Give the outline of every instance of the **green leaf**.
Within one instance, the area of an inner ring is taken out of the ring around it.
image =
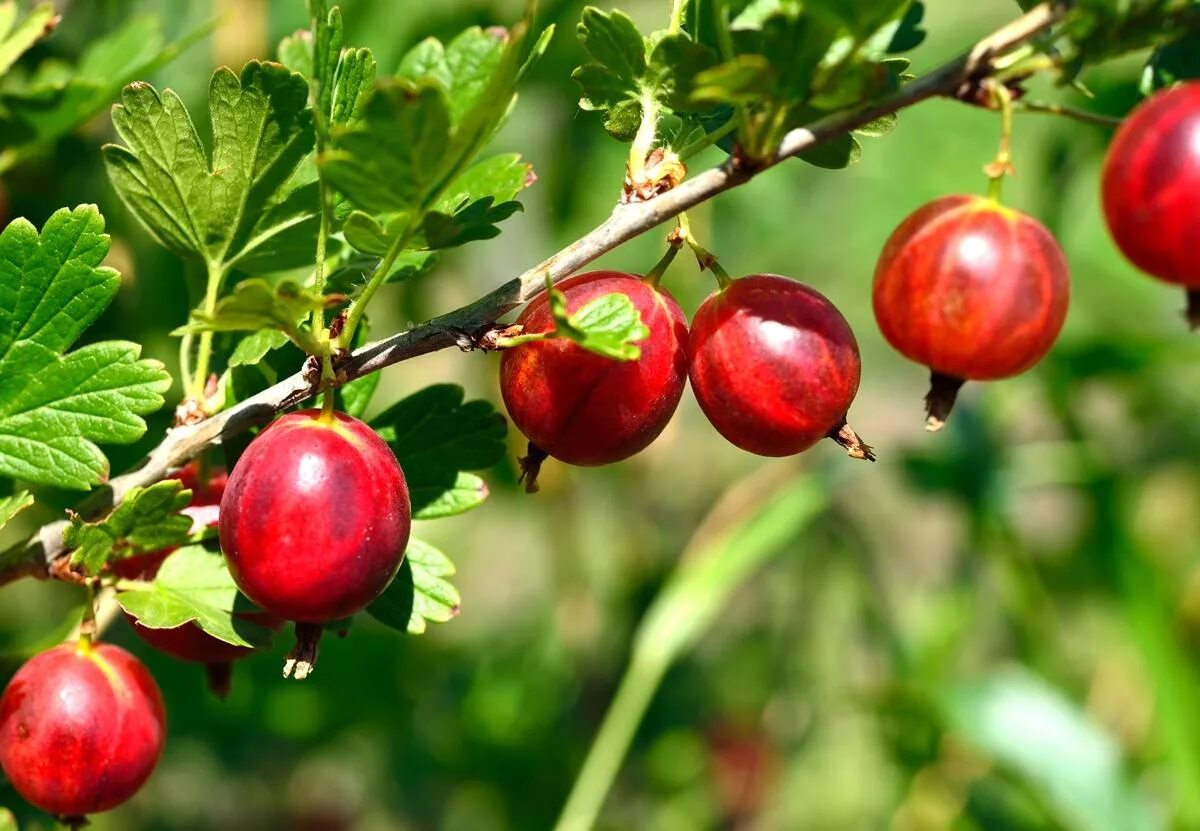
[[[798,158],[815,166],[827,169],[841,169],[858,162],[861,157],[861,146],[852,135],[842,135],[833,139],[826,141],[798,154]]]
[[[908,5],[903,14],[898,16],[892,22],[881,27],[871,39],[865,49],[865,54],[872,56],[883,54],[896,54],[911,50],[923,43],[927,35],[926,30],[921,27],[925,10],[924,3],[917,0]]]
[[[346,51],[342,56],[334,81],[330,110],[330,121],[333,126],[345,126],[355,124],[362,119],[366,105],[374,86],[377,67],[375,58],[369,49],[361,48]]]
[[[90,576],[95,576],[112,560],[157,551],[181,544],[189,536],[193,519],[179,512],[189,505],[192,495],[179,480],[169,479],[145,488],[132,488],[119,505],[104,519],[88,522],[73,514],[63,536],[64,546],[72,550],[71,563]]]
[[[951,729],[1037,787],[1060,816],[1064,827],[1104,831],[1151,831],[1165,827],[1159,814],[1150,807],[1139,787],[1125,771],[1118,744],[1091,721],[1081,709],[1046,682],[1022,671],[1013,671],[948,691],[944,701]]]
[[[309,14],[314,23],[312,76],[319,84],[318,108],[324,113],[330,113],[333,94],[333,83],[344,41],[344,29],[339,5],[328,8],[327,0],[309,0],[308,5]]]
[[[466,205],[455,204],[452,212],[437,208],[444,195],[498,129],[515,101],[514,88],[524,68],[545,47],[546,37],[540,38],[528,60],[523,62],[521,52],[530,21],[528,17],[511,30],[469,28],[445,46],[433,39],[423,41],[403,58],[397,78],[381,80],[355,123],[334,130],[332,148],[319,159],[321,173],[359,211],[349,217],[345,236],[358,250],[384,256],[404,234],[423,235],[430,247],[444,247],[496,235],[495,224],[519,208],[494,199],[488,203],[481,197]],[[431,211],[441,214],[425,226],[425,215]]]
[[[476,26],[466,29],[445,46],[433,38],[426,39],[403,58],[397,75],[415,81],[427,77],[435,78],[444,88],[450,102],[451,122],[456,125],[461,123],[466,113],[478,105],[501,61],[510,34],[502,28],[482,29]]]
[[[898,115],[895,113],[889,113],[863,125],[853,131],[855,134],[871,138],[884,137],[894,130],[898,122]]]
[[[117,599],[124,610],[148,628],[173,628],[192,622],[217,639],[234,645],[252,647],[266,645],[271,639],[271,631],[247,619],[239,613],[252,611],[253,607],[239,593],[220,553],[210,551],[200,545],[190,545],[178,549],[166,559],[151,583],[120,583]]]
[[[294,336],[298,334],[298,324],[314,311],[325,308],[326,297],[286,280],[273,285],[259,277],[239,282],[233,292],[219,300],[211,316],[195,310],[190,322],[171,333],[177,335],[210,331],[256,331],[262,329],[276,329]]]
[[[577,28],[577,34],[583,46],[599,64],[605,67],[617,78],[631,84],[644,75],[647,69],[646,46],[642,36],[630,17],[620,10],[605,12],[595,7],[586,7]]]
[[[440,84],[426,79],[415,83],[401,79],[387,79],[380,83],[365,108],[361,122],[333,131],[333,148],[320,159],[321,172],[353,205],[371,214],[413,209],[430,196],[444,175],[447,148],[451,140],[451,120],[446,93]]]
[[[500,234],[499,223],[522,209],[521,203],[513,201],[496,204],[492,196],[469,203],[452,215],[434,211],[427,214],[423,223],[423,239],[426,246],[432,249],[448,248],[479,240],[494,238]]]
[[[775,71],[765,56],[755,54],[739,55],[732,60],[702,72],[697,78],[692,98],[698,101],[733,104],[750,104],[770,94],[775,80]]]
[[[47,221],[41,233],[23,218],[12,221],[0,235],[0,476],[71,489],[87,489],[108,477],[108,462],[95,443],[129,444],[142,436],[147,427],[141,416],[161,408],[171,379],[158,361],[139,360],[140,346],[124,341],[99,342],[65,353],[110,304],[121,286],[118,272],[100,265],[110,248],[103,218],[94,205],[56,211]]]
[[[347,243],[359,251],[381,257],[387,254],[394,240],[405,232],[410,222],[410,214],[403,212],[389,214],[383,222],[364,211],[353,211],[347,218],[343,226],[343,233]]]
[[[0,498],[0,530],[19,513],[34,504],[34,497],[26,491],[20,491],[10,496]]]
[[[422,518],[453,515],[480,504],[487,494],[481,483],[464,477],[464,472],[492,467],[504,458],[507,423],[488,401],[477,400],[464,403],[465,393],[461,387],[449,384],[439,384],[425,388],[396,403],[371,421],[371,426],[390,444],[406,475],[414,517]]]
[[[890,21],[902,15],[911,0],[806,0],[805,8],[815,14],[842,25],[860,40],[864,40]]]
[[[152,15],[135,15],[110,33],[91,42],[74,68],[56,61],[47,61],[25,83],[7,83],[0,95],[0,145],[10,149],[0,157],[0,169],[10,165],[29,152],[70,132],[108,107],[122,86],[132,80],[152,73],[208,34],[215,27],[215,20],[201,25],[165,47],[161,21]]]
[[[278,64],[251,61],[238,76],[226,67],[217,70],[210,83],[209,106],[214,137],[211,162],[180,98],[169,89],[161,93],[142,81],[126,87],[113,111],[113,123],[125,146],[108,144],[102,149],[109,175],[122,200],[160,242],[179,256],[194,257],[227,268],[271,237],[295,225],[305,212],[293,204],[276,223],[264,228],[262,217],[274,215],[293,193],[285,185],[314,144],[312,112],[307,107],[308,87],[303,77]],[[307,207],[308,215],[316,212],[315,198]]]
[[[483,479],[474,474],[459,472],[456,476],[454,482],[448,486],[441,482],[421,481],[410,485],[410,494],[412,503],[418,506],[413,513],[413,520],[431,520],[462,514],[482,504],[489,497],[489,490]]]
[[[326,281],[326,291],[339,292],[352,296],[360,290],[380,262],[379,256],[354,256],[339,263],[330,274]],[[427,273],[437,264],[438,258],[437,252],[425,250],[408,250],[399,254],[389,274],[385,279],[387,283],[404,281]]]
[[[574,313],[569,313],[565,296],[561,291],[550,287],[549,304],[556,323],[556,334],[570,339],[589,351],[618,360],[637,360],[641,354],[636,342],[648,338],[650,331],[642,322],[638,311],[628,296],[620,293],[612,293],[592,300]]]
[[[449,621],[460,612],[461,599],[456,589],[447,579],[455,574],[454,564],[441,551],[417,539],[411,539],[399,572],[387,590],[373,603],[367,607],[368,614],[395,629],[413,634],[424,634],[429,622],[440,623]]]
[[[435,207],[436,211],[451,215],[470,203],[489,197],[496,203],[511,202],[523,190],[533,184],[537,178],[530,163],[522,162],[519,154],[503,154],[486,158],[476,163],[457,176],[444,191]]]
[[[14,0],[5,0],[0,6],[0,76],[7,72],[21,55],[34,45],[37,41],[47,36],[54,30],[56,22],[56,13],[52,3],[42,3],[34,7],[20,22],[16,22],[17,8]]]
[[[668,34],[656,43],[649,58],[646,82],[653,90],[656,99],[675,111],[694,109],[691,104],[697,76],[717,63],[716,54],[705,46],[699,45],[683,34]]]
[[[279,348],[289,342],[287,335],[280,331],[273,329],[264,329],[241,339],[227,361],[227,366],[231,368],[241,366],[251,366],[259,363],[271,351]]]
[[[1157,90],[1185,80],[1200,78],[1200,31],[1195,31],[1159,48],[1152,53],[1145,66],[1141,79],[1140,89],[1143,95],[1149,95]]]
[[[0,831],[20,831],[15,817],[11,811],[4,808],[0,808]]]
[[[278,61],[293,71],[302,75],[307,78],[311,78],[313,71],[313,38],[310,30],[304,29],[283,38],[277,48]]]

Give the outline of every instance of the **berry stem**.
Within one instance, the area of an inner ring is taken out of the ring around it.
[[[526,492],[531,494],[539,492],[538,477],[542,464],[549,456],[547,452],[530,441],[527,448],[527,455],[518,459],[518,463],[521,471],[517,483],[524,483]]]
[[[847,450],[848,457],[873,462],[877,459],[872,447],[864,442],[844,419],[828,433],[828,437]]]
[[[327,423],[332,423],[334,414],[336,399],[336,388],[333,383],[336,379],[336,375],[333,369],[331,355],[327,346],[321,356],[322,366],[321,384],[325,387],[323,395],[321,419]]]
[[[954,406],[958,392],[966,380],[932,371],[930,389],[925,399],[927,416],[926,423],[926,430],[930,432],[936,432],[941,430]]]
[[[1190,327],[1194,331],[1200,328],[1200,289],[1188,289],[1186,293],[1187,301],[1185,316]]]
[[[646,283],[653,287],[658,287],[664,274],[677,255],[679,250],[679,245],[675,244],[671,244],[663,256],[649,272],[643,278]]]
[[[231,689],[232,673],[232,663],[226,661],[205,664],[208,688],[214,694],[223,699],[227,697]]]
[[[679,226],[675,236],[688,244],[694,255],[701,270],[710,269],[718,281],[719,288],[725,288],[732,282],[732,278],[720,265],[716,256],[701,245],[692,232],[688,215],[686,211],[679,213],[678,220]]]
[[[319,624],[296,622],[295,627],[296,642],[286,659],[283,671],[283,678],[290,678],[294,676],[297,680],[305,680],[313,670],[318,656],[319,644],[324,628]]]
[[[1001,131],[997,154],[993,161],[985,167],[985,172],[989,178],[988,197],[995,202],[1000,201],[1004,178],[1014,172],[1011,150],[1011,140],[1013,121],[1012,94],[1004,84],[992,80],[990,84],[994,105],[1000,113]]]
[[[79,629],[78,648],[81,653],[87,655],[91,650],[93,640],[97,632],[96,611],[96,596],[95,581],[88,580],[84,583],[86,595],[85,604]]]
[[[1059,116],[1094,125],[1113,128],[1118,127],[1123,123],[1123,119],[1102,114],[1074,108],[1051,102],[1021,100],[1014,103],[1015,110],[1020,112],[1037,113]]]

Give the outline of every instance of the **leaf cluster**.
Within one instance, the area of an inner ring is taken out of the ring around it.
[[[830,112],[856,107],[898,87],[909,62],[896,55],[922,42],[923,4],[906,0],[857,0],[850,2],[771,0],[729,4],[715,0],[691,0],[683,5],[678,25],[644,37],[625,13],[586,8],[577,32],[591,59],[573,74],[582,87],[581,109],[601,112],[606,131],[622,141],[643,141],[648,130],[658,145],[668,146],[684,158],[718,140],[728,149],[735,143],[749,159],[768,158],[786,131]],[[826,167],[841,167],[857,159],[860,150],[854,136],[847,136],[810,153],[805,160]],[[895,121],[889,118],[860,135],[882,135]]]

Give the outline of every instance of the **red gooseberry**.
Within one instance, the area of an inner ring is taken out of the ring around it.
[[[719,433],[739,448],[764,456],[783,456],[801,453],[823,438],[834,438],[852,457],[874,460],[872,449],[861,441],[845,420],[860,383],[861,363],[857,342],[845,318],[821,293],[800,282],[775,274],[756,274],[733,280],[707,298],[695,315],[690,334],[689,375],[699,406]]]
[[[1118,130],[1107,153],[1102,180],[1102,197],[1107,224],[1118,247],[1135,266],[1159,279],[1185,287],[1188,292],[1188,319],[1194,329],[1200,325],[1200,205],[1200,82],[1190,82],[1158,92],[1135,109]]]
[[[407,545],[411,524],[411,509],[406,479],[391,449],[368,425],[346,414],[307,410],[284,415],[262,431],[248,446],[231,473],[220,505],[219,532],[221,547],[234,580],[245,595],[267,613],[297,622],[297,677],[307,675],[323,623],[346,618],[362,610],[383,592],[397,572]],[[285,675],[295,664],[290,660]]]
[[[0,697],[0,766],[17,792],[38,808],[76,823],[84,815],[113,809],[134,795],[151,774],[161,754],[165,736],[165,712],[159,689],[145,666],[128,652],[113,645],[82,642],[62,644],[33,657],[18,670]]]
[[[650,335],[638,343],[641,357],[624,362],[591,352],[567,338],[554,338],[524,343],[505,350],[499,366],[502,397],[515,426],[529,439],[529,454],[522,462],[528,490],[536,490],[536,473],[547,455],[573,465],[594,466],[624,460],[645,448],[662,433],[679,403],[686,377],[687,323],[682,311],[670,294],[638,276],[622,272],[598,271],[569,277],[556,288],[565,295],[568,311],[573,313],[595,299],[614,293],[625,294],[636,308]],[[556,327],[545,292],[528,304],[517,320],[525,333],[547,333]]]
[[[1032,367],[1048,352],[1064,324],[1069,298],[1068,266],[1063,252],[1047,229],[1033,218],[982,196],[952,195],[932,201],[908,216],[890,236],[878,260],[874,281],[874,312],[883,335],[898,352],[931,369],[931,388],[927,398],[927,430],[940,430],[952,408],[959,388],[967,380],[992,380],[1016,375]]]

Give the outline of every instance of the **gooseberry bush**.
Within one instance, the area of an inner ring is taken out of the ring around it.
[[[497,407],[444,382],[422,389],[365,421],[381,368],[452,346],[497,364],[504,413],[529,444],[519,468],[531,493],[544,464],[591,466],[620,463],[659,437],[689,386],[716,433],[749,454],[830,453],[826,437],[861,461],[881,456],[848,423],[859,386],[873,382],[849,323],[833,302],[792,275],[756,273],[751,261],[733,275],[692,229],[685,211],[780,165],[852,166],[895,127],[901,110],[936,96],[995,111],[1000,149],[980,148],[981,177],[924,206],[901,206],[874,275],[873,306],[881,333],[896,350],[931,371],[927,427],[941,428],[964,381],[997,380],[1027,371],[1051,350],[1068,313],[1070,268],[1059,245],[1039,220],[1002,200],[1014,114],[1029,110],[1090,119],[1091,115],[1026,98],[1035,77],[1085,87],[1087,67],[1144,49],[1146,102],[1116,132],[1101,188],[1114,243],[1142,271],[1188,290],[1188,320],[1200,322],[1200,86],[1192,81],[1200,5],[1189,0],[1084,0],[1014,5],[1013,21],[925,75],[912,75],[909,56],[926,38],[919,0],[677,0],[663,4],[663,29],[643,33],[624,11],[586,7],[575,31],[587,59],[573,73],[588,123],[629,147],[625,169],[612,171],[614,210],[590,233],[474,302],[398,333],[367,333],[381,287],[437,280],[440,252],[498,236],[538,176],[519,154],[491,149],[501,125],[520,114],[519,83],[555,36],[531,4],[517,23],[418,42],[392,73],[345,39],[341,7],[309,0],[310,27],[284,40],[274,55],[212,74],[206,114],[190,113],[178,95],[143,79],[212,28],[167,45],[152,20],[136,19],[91,46],[76,66],[40,67],[23,55],[55,30],[54,6],[0,3],[0,172],[13,168],[99,113],[112,114],[102,161],[115,194],[157,243],[201,274],[198,306],[176,327],[180,357],[172,372],[126,340],[79,341],[116,298],[122,278],[107,262],[104,205],[63,206],[40,226],[12,217],[0,233],[0,476],[11,482],[0,501],[0,526],[57,491],[80,494],[63,516],[0,553],[0,583],[30,577],[74,583],[87,602],[75,636],[22,666],[0,699],[0,768],[23,798],[70,824],[125,802],[151,774],[165,739],[166,710],[153,678],[134,656],[104,642],[96,605],[116,602],[141,639],[172,657],[206,666],[213,692],[229,690],[232,662],[252,658],[275,637],[295,637],[282,675],[302,679],[314,672],[323,632],[349,636],[331,648],[354,650],[352,619],[362,612],[409,636],[460,614],[452,557],[421,540],[421,523],[470,512],[489,497],[481,472],[503,460],[508,423]],[[640,273],[583,270],[592,260],[643,233],[663,233],[662,259]],[[137,468],[113,472],[102,448],[140,440],[149,414],[173,404],[174,425]],[[681,252],[716,289],[697,309],[682,308],[661,280]],[[717,166],[700,170],[696,157],[719,153]]]

